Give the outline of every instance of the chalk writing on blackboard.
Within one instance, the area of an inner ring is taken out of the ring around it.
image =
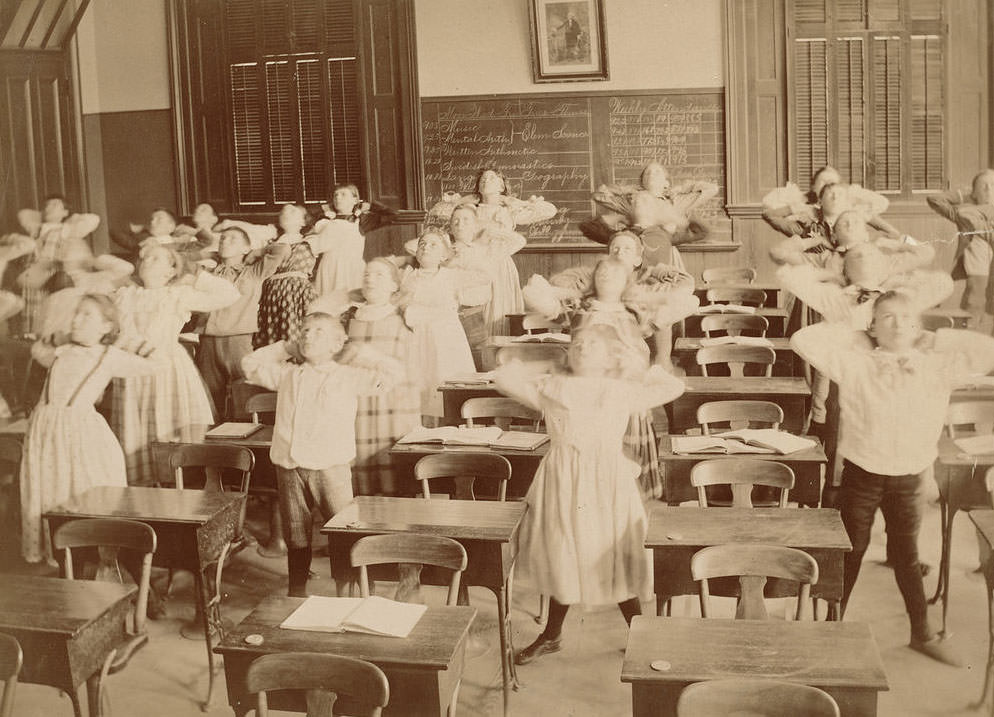
[[[621,95],[515,96],[425,99],[422,106],[426,193],[429,208],[447,191],[471,193],[479,170],[493,166],[505,174],[510,192],[525,199],[535,194],[558,206],[557,215],[549,221],[518,228],[531,243],[571,243],[585,241],[577,226],[596,211],[590,195],[602,183],[636,184],[643,166],[654,159],[667,166],[675,183],[689,179],[705,179],[724,186],[724,122],[721,90]],[[718,198],[704,208],[704,214],[723,216],[720,190]]]

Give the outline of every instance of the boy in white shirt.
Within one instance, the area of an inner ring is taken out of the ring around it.
[[[348,366],[335,360],[347,342],[347,335],[337,318],[325,313],[312,313],[305,317],[298,346],[283,341],[260,348],[241,360],[248,381],[278,392],[275,422],[270,457],[276,469],[279,505],[283,521],[284,538],[288,546],[287,558],[289,581],[288,596],[305,597],[311,560],[312,508],[316,505],[326,521],[354,501],[350,463],[355,457],[355,426],[358,395],[386,390],[403,374],[403,367],[396,361],[364,348],[354,351]],[[304,360],[301,364],[290,362],[298,354]]]
[[[848,325],[821,323],[800,330],[791,338],[792,349],[839,385],[840,427],[839,453],[845,456],[839,500],[841,516],[854,549],[845,558],[843,613],[857,578],[878,506],[883,512],[897,581],[911,622],[911,648],[946,664],[959,665],[958,659],[930,628],[917,551],[917,537],[921,520],[919,494],[922,473],[934,462],[951,389],[967,376],[994,370],[994,339],[969,331],[947,329],[932,333],[920,330],[919,314],[914,301],[899,292],[887,292],[876,298],[869,330],[854,332]]]

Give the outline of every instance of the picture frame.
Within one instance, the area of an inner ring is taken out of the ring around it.
[[[592,81],[609,79],[603,0],[529,0],[529,13],[532,45],[533,79],[535,83]]]

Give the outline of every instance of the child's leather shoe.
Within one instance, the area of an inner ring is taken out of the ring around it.
[[[516,665],[524,665],[545,654],[557,652],[561,650],[561,638],[556,638],[552,639],[540,634],[533,643],[516,653],[514,659]]]

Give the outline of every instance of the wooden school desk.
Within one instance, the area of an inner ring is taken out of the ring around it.
[[[844,553],[851,551],[852,547],[838,511],[833,509],[697,507],[672,507],[658,504],[650,507],[648,530],[644,545],[653,551],[654,591],[656,595],[658,615],[666,601],[675,596],[699,593],[699,586],[691,577],[690,564],[692,556],[701,548],[732,543],[764,543],[796,548],[809,553],[819,564],[819,580],[811,589],[811,596],[827,600],[830,604],[829,616],[838,619],[838,610],[843,591],[843,565]],[[783,593],[779,582],[771,579],[767,584],[765,595],[770,597],[796,595],[796,584]]]
[[[933,308],[922,312],[924,316],[945,316],[951,318],[954,324],[954,328],[964,329],[969,328],[969,323],[971,318],[971,314],[965,310],[957,308]]]
[[[766,294],[765,307],[776,307],[780,306],[780,295],[783,290],[779,284],[773,283],[743,283],[739,282],[729,283],[709,283],[700,282],[695,286],[694,293],[700,301],[701,305],[707,305],[706,293],[710,289],[744,289],[763,290]]]
[[[188,570],[194,573],[197,598],[207,651],[209,679],[208,691],[204,706],[210,704],[214,683],[213,656],[211,649],[212,627],[220,630],[220,626],[212,625],[207,608],[208,598],[204,570],[218,559],[224,545],[234,537],[246,498],[245,493],[144,487],[102,487],[95,487],[55,508],[44,513],[53,536],[60,524],[79,518],[105,518],[112,517],[136,520],[150,525],[156,532],[158,542],[153,564]]]
[[[663,500],[673,506],[685,501],[697,500],[697,489],[690,484],[690,473],[693,466],[704,460],[738,458],[752,458],[782,462],[789,466],[795,473],[795,486],[789,493],[789,500],[808,507],[816,507],[820,504],[821,487],[827,460],[823,446],[819,444],[814,447],[784,455],[772,454],[713,454],[709,453],[675,454],[671,451],[673,434],[661,437],[659,444],[659,457],[664,469],[663,473],[665,482]]]
[[[443,403],[443,425],[459,425],[464,421],[461,417],[461,406],[468,398],[483,397],[497,397],[505,395],[498,391],[493,382],[481,383],[463,383],[447,382],[439,385],[437,389],[442,393]]]
[[[501,449],[485,446],[442,446],[438,444],[395,444],[390,450],[391,460],[398,475],[407,477],[401,479],[401,495],[409,497],[415,497],[421,490],[421,484],[414,476],[414,465],[424,456],[439,453],[494,453],[504,456],[511,463],[512,473],[507,488],[507,499],[522,498],[527,492],[539,464],[549,449],[549,443],[547,442],[534,449],[528,450]]]
[[[819,688],[829,693],[837,702],[843,717],[871,717],[877,714],[877,692],[889,690],[881,658],[869,626],[863,623],[765,620],[742,620],[635,616],[631,626],[620,681],[631,684],[634,717],[674,717],[679,693],[691,683],[724,678],[766,678],[790,681]],[[665,669],[652,669],[653,661]]]
[[[697,428],[696,410],[704,402],[725,400],[760,400],[771,401],[780,405],[784,412],[783,430],[799,434],[803,429],[810,402],[811,392],[804,378],[800,377],[748,377],[744,378],[689,376],[684,379],[686,388],[684,393],[666,406],[670,433],[681,433],[690,428]]]
[[[351,632],[335,633],[283,629],[279,626],[305,599],[271,596],[262,601],[246,618],[226,635],[215,649],[223,658],[229,704],[237,716],[242,717],[256,708],[256,697],[248,692],[245,682],[248,669],[253,661],[263,655],[304,651],[334,654],[361,659],[374,663],[384,671],[389,682],[390,696],[383,714],[422,717],[446,715],[448,707],[457,696],[456,688],[463,672],[467,634],[476,613],[475,608],[456,606],[429,607],[407,638],[397,638]],[[269,693],[270,710],[307,711],[302,699],[297,696],[278,691]],[[244,641],[248,635],[262,635],[261,645],[250,645]],[[336,703],[336,709],[348,707],[343,700]]]
[[[790,347],[788,338],[769,338],[770,343],[776,354],[776,361],[773,367],[773,376],[799,376],[803,374],[800,360]],[[684,369],[687,375],[694,376],[701,376],[701,368],[696,362],[696,354],[701,345],[701,337],[682,337],[676,339],[672,352],[673,362]]]
[[[976,527],[980,544],[981,562],[981,567],[985,580],[988,609],[988,654],[985,670],[982,692],[978,701],[970,705],[969,709],[979,709],[983,707],[986,701],[994,672],[994,510],[986,509],[978,509],[969,511],[970,518]],[[994,704],[990,709],[994,713]]]
[[[468,564],[461,581],[466,586],[481,586],[490,589],[497,596],[503,684],[504,713],[508,714],[510,690],[516,683],[510,628],[508,597],[508,583],[515,558],[514,538],[527,508],[525,503],[517,501],[426,500],[419,498],[399,498],[358,496],[352,506],[340,512],[322,527],[321,532],[327,536],[329,556],[333,575],[350,565],[350,550],[355,541],[364,536],[403,532],[417,532],[445,536],[459,541],[467,550]]]
[[[766,317],[769,323],[767,337],[785,337],[788,318],[788,311],[783,308],[775,307],[765,308],[756,309],[755,314]],[[693,337],[704,336],[701,327],[701,319],[708,314],[696,313],[687,317],[684,321],[684,336]]]
[[[940,528],[942,532],[942,546],[938,580],[936,590],[929,603],[942,602],[942,631],[945,633],[949,599],[949,577],[953,522],[959,510],[977,506],[991,506],[991,499],[985,484],[985,476],[988,469],[994,465],[994,454],[975,455],[971,456],[961,452],[950,437],[944,434],[939,438],[938,449],[939,455],[934,467],[934,476],[939,491],[940,513]],[[977,434],[969,432],[960,432],[960,438]]]
[[[249,489],[250,494],[260,494],[269,500],[270,516],[268,542],[258,545],[258,552],[265,557],[280,557],[286,555],[286,546],[282,536],[282,524],[276,497],[275,473],[269,457],[274,427],[266,424],[248,437],[237,439],[212,439],[204,434],[214,426],[210,424],[191,424],[178,430],[167,441],[153,441],[151,445],[160,484],[172,485],[174,477],[168,466],[168,456],[177,445],[220,445],[244,447],[251,450],[256,458]]]
[[[127,616],[132,607],[136,586],[94,581],[7,574],[0,583],[0,631],[17,638],[23,652],[23,664],[19,679],[26,683],[48,685],[65,691],[72,700],[75,716],[82,715],[81,703],[88,702],[90,717],[98,717],[103,713],[98,700],[101,668],[110,648],[125,640]],[[81,695],[85,683],[88,700]]]

